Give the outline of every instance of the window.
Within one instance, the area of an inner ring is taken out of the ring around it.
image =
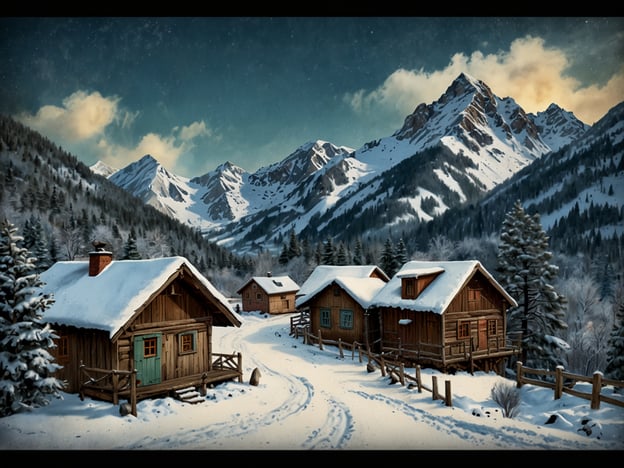
[[[186,332],[178,334],[179,346],[179,354],[186,354],[196,352],[197,348],[197,331],[192,331],[190,332]]]
[[[261,300],[262,299],[262,295],[259,291],[257,294],[256,292],[256,298],[257,300]]]
[[[477,301],[479,300],[480,296],[480,291],[476,289],[468,289],[468,301],[472,302]]]
[[[144,350],[143,355],[145,358],[149,357],[153,357],[157,356],[157,340],[156,336],[151,338],[146,338],[143,340],[143,344]]]
[[[333,295],[337,297],[338,296],[340,296],[340,288],[337,286],[336,285],[333,289]]]
[[[467,320],[463,322],[458,322],[458,339],[467,338],[470,336],[470,324]]]
[[[343,310],[340,310],[340,328],[343,329],[353,329],[353,316],[354,314],[352,310],[345,309],[341,309]]]
[[[497,334],[497,321],[494,319],[490,319],[492,320],[488,320],[487,325],[487,330],[488,336],[492,336]]]
[[[328,308],[321,308],[320,311],[320,326],[324,328],[331,328],[331,310]]]

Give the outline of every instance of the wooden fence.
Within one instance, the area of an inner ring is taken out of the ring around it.
[[[381,371],[381,376],[389,375],[392,379],[405,385],[407,380],[415,381],[419,394],[424,390],[431,392],[433,400],[444,400],[447,407],[452,405],[451,387],[449,379],[445,383],[445,391],[442,395],[438,390],[437,376],[432,376],[432,385],[430,389],[422,382],[420,365],[416,365],[415,370],[415,375],[413,376],[405,372],[405,367],[403,363],[385,359],[383,355],[374,355],[368,352],[367,357],[368,361],[367,368],[370,372],[374,366],[372,362],[376,362]],[[331,340],[323,339],[321,330],[320,329],[317,336],[311,334],[307,328],[303,328],[303,340],[304,344],[318,344],[320,350],[323,350],[324,345],[337,346],[340,357],[344,358],[344,348],[349,348],[351,351],[351,358],[355,360],[355,354],[357,350],[359,362],[363,362],[363,344],[356,341],[352,343],[344,342],[340,339],[336,340]],[[293,328],[293,334],[297,337],[297,328]]]
[[[367,369],[371,372],[374,368],[372,361],[376,362],[380,369],[382,377],[388,375],[395,381],[399,382],[404,386],[407,380],[411,380],[415,382],[417,389],[420,394],[424,390],[431,392],[433,400],[444,400],[446,406],[452,407],[452,401],[451,384],[450,380],[445,380],[445,391],[442,395],[438,389],[438,383],[437,376],[432,376],[432,384],[431,388],[427,387],[422,381],[420,364],[415,366],[415,374],[413,376],[406,372],[403,362],[397,362],[384,359],[383,355],[375,356],[369,353]]]
[[[565,372],[563,366],[557,366],[554,371],[536,369],[523,366],[521,361],[516,362],[517,387],[521,388],[523,384],[529,384],[554,389],[554,400],[560,399],[563,393],[570,394],[590,401],[591,409],[599,409],[601,401],[612,404],[617,406],[624,407],[624,399],[619,399],[610,397],[601,393],[603,387],[609,385],[622,389],[624,388],[624,381],[609,379],[604,378],[601,372],[597,371],[591,377]],[[573,389],[574,385],[578,382],[587,382],[592,384],[592,393],[587,393],[581,392]],[[543,380],[527,377],[527,374],[538,376],[554,377],[554,382],[551,380]]]

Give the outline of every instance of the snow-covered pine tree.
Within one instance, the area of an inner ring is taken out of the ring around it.
[[[617,310],[611,334],[609,340],[609,345],[607,353],[607,364],[605,370],[605,375],[607,378],[624,381],[624,304],[621,304]],[[624,391],[624,389],[619,390]]]
[[[398,269],[396,262],[394,247],[391,239],[387,238],[384,244],[383,250],[380,259],[379,266],[387,275],[391,278]]]
[[[321,259],[321,264],[326,265],[335,265],[335,252],[332,239],[328,237],[323,245],[323,249]]]
[[[143,258],[138,251],[136,239],[136,234],[134,228],[131,228],[126,244],[124,246],[124,253],[122,258],[124,259],[137,260]]]
[[[553,255],[548,248],[548,237],[541,227],[539,214],[529,215],[524,211],[520,201],[516,201],[511,211],[506,214],[502,227],[497,258],[498,262],[497,270],[500,274],[500,283],[518,303],[518,307],[508,309],[508,336],[519,338],[522,346],[521,360],[525,366],[541,369],[554,370],[555,366],[565,364],[564,352],[569,348],[567,343],[557,336],[557,332],[567,328],[565,317],[566,298],[555,290],[552,284],[558,273],[558,267],[549,263]]]
[[[42,295],[38,290],[43,285],[36,271],[35,259],[26,248],[19,246],[23,238],[17,234],[17,228],[5,219],[0,227],[0,417],[46,405],[50,402],[48,396],[62,398],[63,382],[52,375],[62,367],[56,363],[48,350],[55,346],[54,338],[58,338],[47,323],[42,320],[45,311],[55,300],[51,297]]]

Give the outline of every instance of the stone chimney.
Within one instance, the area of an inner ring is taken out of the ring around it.
[[[107,266],[112,262],[112,252],[104,250],[106,243],[98,241],[94,241],[91,243],[95,246],[95,251],[89,252],[89,276],[96,276]]]

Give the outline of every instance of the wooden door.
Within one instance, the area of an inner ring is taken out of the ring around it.
[[[161,357],[162,333],[156,333],[154,334],[135,336],[134,341],[134,347],[135,367],[137,371],[137,385],[143,386],[147,385],[156,384],[161,382]]]

